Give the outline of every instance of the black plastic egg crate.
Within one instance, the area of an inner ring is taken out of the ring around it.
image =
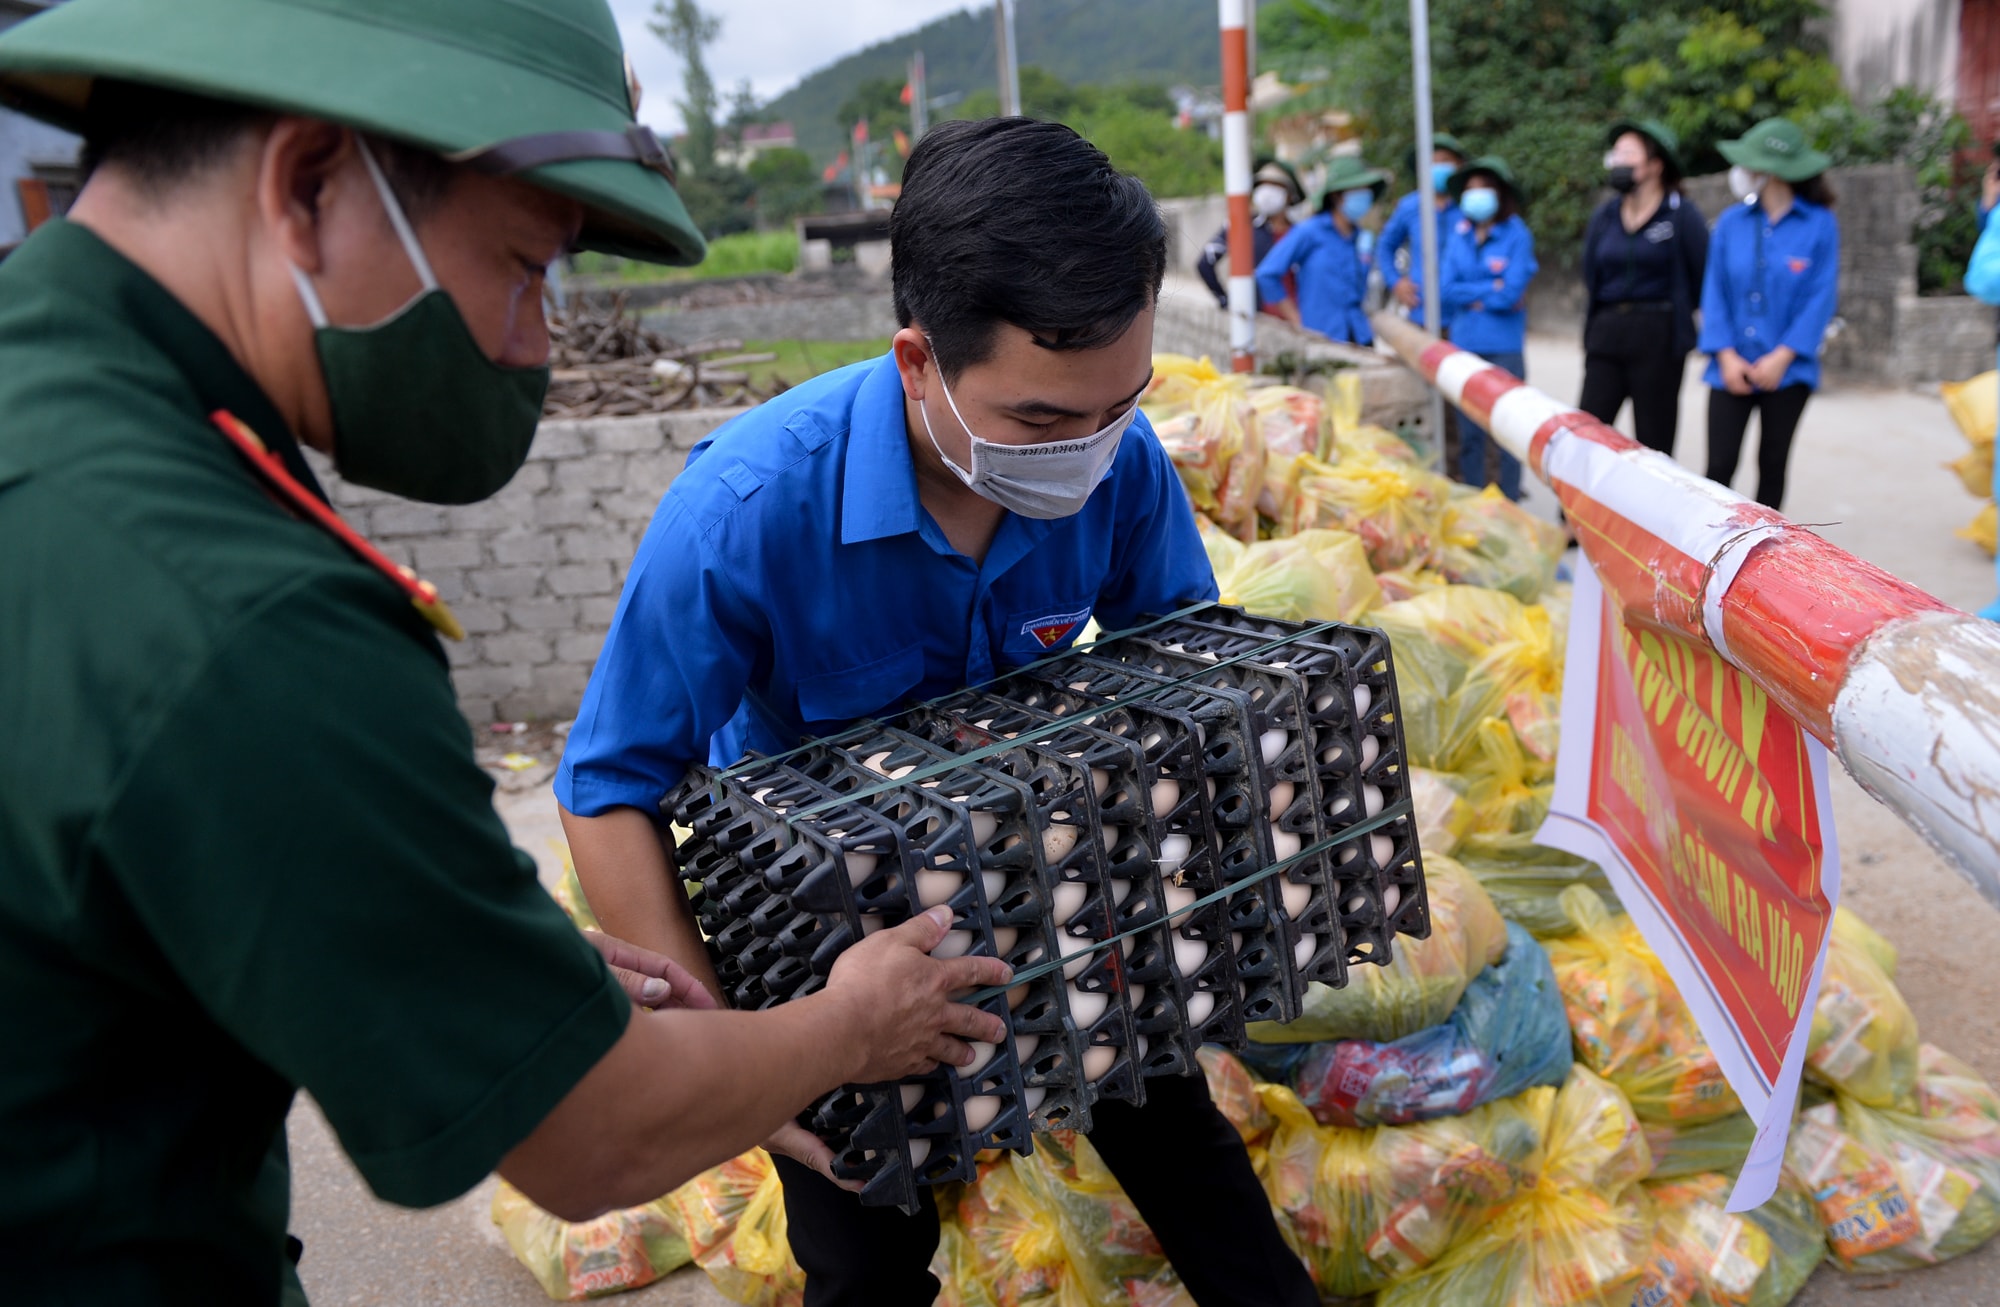
[[[1394,935],[1428,936],[1429,916],[1414,821],[1405,815],[1191,911],[1193,905],[1408,798],[1389,642],[1379,631],[1264,619],[1218,605],[1032,664],[1009,675],[772,758],[752,756],[728,769],[695,768],[662,809],[689,833],[678,853],[727,1003],[762,1008],[820,989],[840,954],[866,935],[939,904],[951,907],[954,927],[936,953],[1001,956],[1020,971],[1069,960],[979,1004],[1008,1022],[1010,1038],[963,1069],[947,1067],[899,1084],[843,1086],[800,1118],[835,1149],[835,1174],[862,1183],[864,1204],[913,1206],[923,1186],[973,1178],[976,1154],[990,1148],[1031,1151],[1035,1131],[1090,1128],[1097,1102],[1144,1103],[1147,1077],[1200,1073],[1193,1054],[1203,1042],[1241,1048],[1247,1022],[1295,1019],[1309,982],[1343,986],[1350,965],[1389,963]]]

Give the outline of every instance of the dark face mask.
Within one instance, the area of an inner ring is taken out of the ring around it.
[[[537,426],[550,377],[550,368],[509,368],[493,362],[479,345],[451,297],[441,289],[391,189],[364,141],[359,147],[392,223],[425,289],[390,318],[365,328],[331,326],[310,281],[295,267],[292,273],[313,324],[333,419],[335,468],[349,482],[432,504],[466,504],[486,498],[504,486],[524,463]]]
[[[1608,183],[1613,190],[1620,194],[1630,194],[1636,187],[1636,179],[1633,166],[1627,165],[1614,165],[1608,171]]]

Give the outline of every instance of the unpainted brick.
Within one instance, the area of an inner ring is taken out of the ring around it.
[[[570,492],[552,491],[536,498],[534,509],[534,522],[543,527],[580,526],[590,525],[600,519],[601,514],[592,495],[586,492]]]
[[[418,539],[415,543],[415,566],[420,572],[427,573],[436,569],[477,567],[486,560],[479,540],[462,535],[446,535],[431,539]]]
[[[506,633],[484,637],[482,641],[482,651],[487,662],[497,665],[537,665],[549,662],[555,656],[553,638],[547,634],[531,631],[510,631]]]
[[[531,682],[531,669],[526,666],[504,666],[483,664],[461,669],[453,673],[454,686],[461,697],[485,698],[499,698],[511,692],[527,688]]]
[[[540,592],[544,570],[537,567],[488,567],[470,573],[470,585],[474,592],[487,599],[503,601],[524,599]]]
[[[507,531],[490,538],[488,545],[496,562],[503,565],[548,564],[558,561],[558,535],[551,531],[528,528]]]
[[[523,599],[509,606],[509,614],[515,628],[534,631],[559,631],[573,629],[576,624],[576,601],[570,598],[538,599]]]
[[[554,484],[556,489],[566,491],[619,489],[627,483],[628,456],[621,454],[595,454],[559,461],[554,464]]]
[[[591,423],[586,427],[587,442],[593,450],[600,453],[626,453],[648,451],[660,448],[667,440],[662,416],[646,416],[602,419]]]
[[[566,561],[575,562],[623,561],[632,554],[634,546],[629,530],[619,526],[606,526],[562,532],[559,539],[561,555]]]
[[[501,608],[491,603],[473,600],[453,605],[453,610],[461,625],[470,635],[490,634],[506,629],[507,621]]]
[[[578,423],[574,421],[544,421],[538,428],[528,456],[531,461],[547,461],[574,458],[584,453],[586,446]]]
[[[614,592],[618,585],[607,562],[599,561],[560,566],[549,569],[547,579],[549,588],[553,594],[567,596],[600,595]]]
[[[555,646],[555,657],[559,663],[591,665],[601,653],[607,633],[603,631],[569,634],[558,637]]]
[[[581,598],[579,606],[579,624],[587,628],[608,628],[614,618],[618,601],[617,596],[594,596]]]
[[[445,530],[447,523],[445,511],[442,507],[405,501],[391,501],[373,506],[369,517],[374,534],[384,537],[437,534]]]

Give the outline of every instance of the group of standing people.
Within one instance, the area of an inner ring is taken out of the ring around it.
[[[1658,121],[1623,119],[1607,131],[1606,182],[1614,193],[1591,215],[1580,262],[1587,295],[1582,409],[1609,424],[1629,400],[1636,436],[1647,447],[1672,455],[1677,437],[1679,388],[1690,349],[1710,355],[1707,476],[1728,485],[1735,475],[1750,417],[1761,419],[1757,501],[1776,508],[1782,501],[1793,437],[1820,372],[1819,358],[1834,308],[1840,249],[1833,194],[1823,175],[1831,162],[1787,119],[1769,119],[1718,149],[1730,163],[1731,206],[1711,225],[1680,190],[1684,174],[1676,134]],[[1440,311],[1435,322],[1423,299],[1420,191],[1401,197],[1376,240],[1363,224],[1387,188],[1390,174],[1348,154],[1332,158],[1309,218],[1287,224],[1274,206],[1289,197],[1288,212],[1305,198],[1294,173],[1274,162],[1258,171],[1257,289],[1261,309],[1338,341],[1373,343],[1365,306],[1369,271],[1378,267],[1389,295],[1419,323],[1525,380],[1526,290],[1539,269],[1533,235],[1520,215],[1522,190],[1503,157],[1473,155],[1458,139],[1440,132],[1430,161],[1440,256]],[[1468,485],[1497,484],[1511,499],[1521,497],[1521,464],[1461,417],[1455,472]],[[1220,237],[1204,251],[1200,270],[1221,301],[1225,298],[1212,268],[1224,251]]]

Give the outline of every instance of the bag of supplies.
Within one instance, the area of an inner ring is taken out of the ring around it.
[[[498,1183],[491,1205],[491,1219],[498,1225],[515,1256],[552,1300],[575,1301],[604,1296],[647,1285],[690,1261],[690,1251],[670,1201],[664,1198],[635,1208],[612,1212],[585,1222],[567,1222],[539,1208],[521,1192],[503,1180]]]

